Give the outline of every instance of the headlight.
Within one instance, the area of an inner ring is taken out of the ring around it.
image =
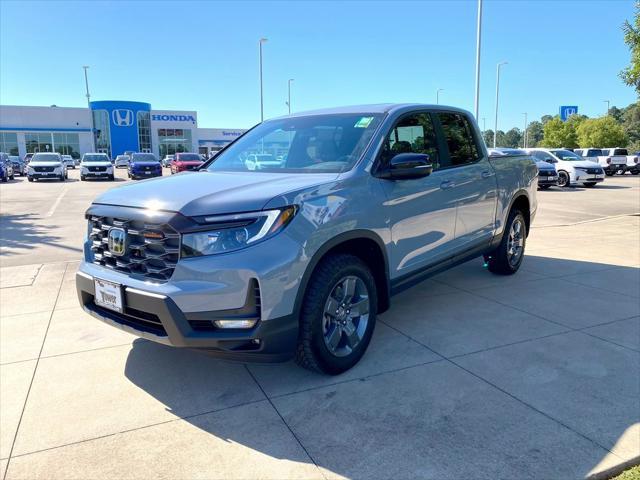
[[[195,220],[212,228],[206,231],[184,234],[182,238],[181,253],[182,258],[219,254],[239,250],[271,237],[283,230],[290,223],[296,212],[296,206],[290,206],[285,208],[258,212],[229,215],[200,217]]]

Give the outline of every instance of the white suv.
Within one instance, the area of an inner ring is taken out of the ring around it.
[[[586,160],[581,156],[571,151],[563,149],[555,149],[535,148],[526,150],[535,160],[539,160],[554,164],[558,173],[558,186],[563,187],[567,187],[577,184],[581,184],[587,187],[592,187],[604,180],[605,174],[604,169],[597,163],[592,161]]]

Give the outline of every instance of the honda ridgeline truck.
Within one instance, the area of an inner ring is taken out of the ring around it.
[[[444,106],[384,104],[315,111],[265,121],[244,134],[196,171],[143,181],[111,189],[97,198],[86,212],[87,230],[83,261],[76,276],[78,297],[84,309],[98,319],[131,333],[162,344],[199,349],[216,356],[243,361],[281,361],[294,357],[301,366],[320,372],[337,375],[355,365],[363,355],[372,337],[377,315],[389,308],[391,296],[434,274],[478,256],[484,256],[489,271],[504,275],[515,274],[523,261],[526,239],[536,211],[537,168],[529,155],[489,157],[473,116],[464,110]],[[267,153],[286,160],[276,165],[253,170],[247,167],[247,159]]]

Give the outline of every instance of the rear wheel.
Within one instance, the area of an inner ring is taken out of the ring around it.
[[[360,258],[347,254],[334,254],[323,259],[314,272],[306,291],[300,317],[300,329],[296,354],[296,362],[303,367],[318,372],[334,375],[340,374],[354,366],[362,357],[368,346],[375,327],[377,300],[375,281],[369,268]]]
[[[565,171],[559,171],[558,174],[558,186],[561,187],[568,187],[570,184],[570,178],[569,174]]]
[[[512,210],[509,215],[500,245],[492,252],[484,257],[489,270],[493,273],[504,275],[510,275],[517,272],[523,260],[526,242],[526,225],[524,217],[521,211],[517,210]]]

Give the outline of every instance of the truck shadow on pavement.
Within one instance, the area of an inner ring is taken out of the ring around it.
[[[627,463],[640,462],[640,426],[638,417],[640,342],[640,268],[527,255],[522,271],[514,277],[493,277],[475,260],[402,293],[381,317],[369,351],[357,367],[338,377],[326,377],[304,371],[292,363],[248,366],[220,361],[199,353],[136,340],[128,356],[124,372],[127,379],[166,406],[177,417],[231,445],[236,443],[268,457],[313,465],[350,478],[580,478]],[[258,462],[261,456],[245,451],[245,462]],[[213,465],[209,476],[226,476]],[[186,451],[177,461],[189,463]],[[627,285],[621,294],[616,281]],[[159,442],[172,443],[172,438],[158,438]],[[226,454],[217,450],[211,458]],[[451,290],[434,291],[443,286]],[[480,282],[487,275],[487,285]]]
[[[43,244],[54,246],[59,248],[81,252],[81,249],[64,245],[61,241],[61,237],[49,233],[55,226],[46,225],[42,223],[42,218],[37,215],[31,214],[20,214],[10,215],[0,214],[0,248],[3,255],[12,255],[18,253],[13,250],[31,250]]]

